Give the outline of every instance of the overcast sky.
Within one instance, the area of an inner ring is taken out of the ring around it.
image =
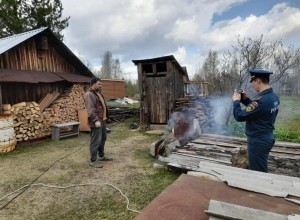
[[[126,77],[137,79],[137,68],[130,60],[158,57],[173,54],[182,67],[186,65],[190,78],[194,75],[196,67],[201,66],[209,50],[223,51],[230,48],[236,41],[236,36],[256,38],[262,34],[269,40],[283,40],[284,44],[300,47],[300,0],[288,0],[284,1],[276,0],[146,0],[85,0],[61,0],[64,8],[64,16],[71,16],[68,28],[64,30],[64,43],[77,55],[94,66],[99,66],[101,54],[107,50],[111,51],[114,57],[120,58],[122,71],[127,73]]]

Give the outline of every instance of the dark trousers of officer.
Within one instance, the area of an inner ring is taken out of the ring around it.
[[[248,153],[249,169],[252,170],[264,172],[268,172],[268,159],[269,153],[271,150],[274,144],[274,138],[273,134],[271,135],[267,135],[255,137],[248,137],[247,141],[248,149]]]
[[[90,137],[90,161],[93,162],[97,160],[97,155],[99,155],[99,157],[103,157],[104,155],[104,147],[106,140],[107,136],[106,129],[106,121],[102,122],[101,127],[97,128],[91,128]]]

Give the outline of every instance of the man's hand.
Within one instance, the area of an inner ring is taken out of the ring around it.
[[[242,99],[244,100],[248,99],[248,96],[245,90],[243,89],[242,88],[241,95]]]
[[[101,127],[101,122],[100,121],[96,121],[95,124],[96,127]]]
[[[241,98],[241,94],[239,93],[235,90],[233,94],[232,99],[234,101],[242,99]]]

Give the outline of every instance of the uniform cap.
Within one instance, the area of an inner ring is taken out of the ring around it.
[[[274,73],[266,70],[256,69],[252,69],[254,70],[248,70],[248,72],[249,72],[251,76],[249,77],[251,78],[250,82],[252,82],[256,77],[260,78],[258,77],[268,77],[272,74]]]

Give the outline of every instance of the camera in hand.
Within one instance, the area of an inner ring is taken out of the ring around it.
[[[236,91],[241,95],[241,99],[243,99],[243,90],[244,89],[240,88]]]

